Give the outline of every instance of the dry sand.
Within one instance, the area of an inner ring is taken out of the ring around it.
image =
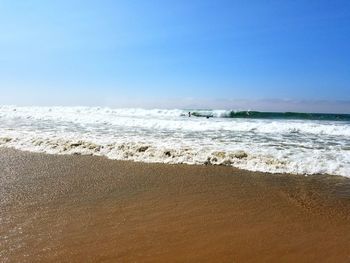
[[[350,179],[334,176],[315,176],[275,175],[243,171],[227,167],[150,164],[114,161],[103,158],[86,156],[59,156],[22,152],[9,149],[0,149],[0,262],[271,262],[350,262]]]

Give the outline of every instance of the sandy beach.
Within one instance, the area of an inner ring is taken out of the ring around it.
[[[2,148],[0,154],[0,262],[7,262],[294,262],[350,262],[350,180],[344,177],[319,175],[310,176],[255,173],[229,167],[151,164],[111,160],[101,157],[62,155],[52,155],[24,152]]]

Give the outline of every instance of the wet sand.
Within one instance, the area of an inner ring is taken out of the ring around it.
[[[350,180],[342,177],[332,176],[315,176],[275,175],[243,171],[227,167],[148,164],[109,160],[104,158],[85,156],[59,156],[22,152],[9,149],[0,149],[0,262],[288,262],[350,262]]]

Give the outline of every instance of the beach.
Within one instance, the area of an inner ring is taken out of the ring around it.
[[[329,175],[311,175],[273,174],[240,170],[233,167],[206,165],[160,164],[110,160],[104,157],[71,155],[53,155],[0,148],[0,262],[7,262],[350,262],[350,180],[345,177]]]
[[[109,1],[63,1],[0,1],[0,193],[0,263],[64,262],[71,263],[119,262],[282,263],[350,263],[350,48],[350,1]]]

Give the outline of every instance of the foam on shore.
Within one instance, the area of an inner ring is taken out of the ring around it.
[[[293,120],[259,119],[239,119],[217,118],[208,119],[184,116],[185,110],[156,110],[95,108],[85,107],[25,107],[3,106],[0,110],[0,147],[11,147],[22,150],[55,154],[79,154],[105,156],[112,159],[137,161],[146,162],[227,165],[249,170],[276,173],[315,174],[330,174],[346,176],[350,176],[350,123],[345,121]]]

